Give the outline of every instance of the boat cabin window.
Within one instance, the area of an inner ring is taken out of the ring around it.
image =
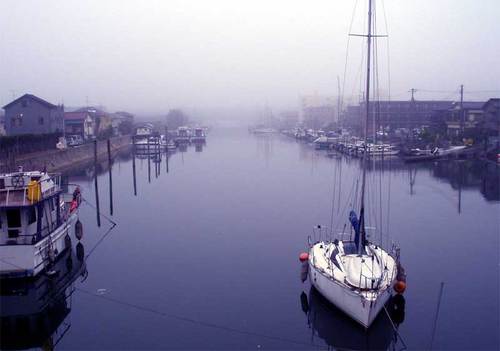
[[[345,255],[357,254],[358,252],[358,251],[354,242],[343,242],[343,247]]]
[[[5,189],[5,181],[2,177],[2,179],[0,179],[0,190]]]
[[[21,227],[21,221],[20,210],[18,209],[8,209],[6,212],[7,222],[7,226],[10,228],[14,228]]]
[[[28,224],[32,224],[32,223],[36,222],[36,210],[34,206],[30,206],[28,210]]]

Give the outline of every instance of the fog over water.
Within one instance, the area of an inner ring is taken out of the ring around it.
[[[0,8],[0,104],[4,104],[27,91],[53,102],[73,106],[100,104],[112,110],[123,109],[142,115],[164,114],[169,108],[180,107],[201,115],[219,114],[221,110],[240,118],[253,114],[267,102],[275,109],[296,109],[300,94],[314,94],[337,95],[337,76],[343,76],[350,22],[356,6],[352,33],[363,33],[366,1],[230,1],[226,0],[204,1],[33,1],[1,0]],[[500,88],[500,47],[498,43],[500,2],[496,0],[435,0],[406,1],[386,0],[377,2],[378,32],[386,34],[384,9],[388,25],[390,54],[391,97],[395,99],[409,99],[409,88],[418,88],[417,99],[456,99],[458,95],[453,93],[461,83],[465,85],[465,99],[482,100],[498,95]],[[356,81],[360,64],[361,38],[351,38],[347,80]],[[379,57],[383,70],[387,65],[387,41],[380,40]],[[345,96],[359,96],[359,89],[354,85],[345,89]],[[385,94],[389,92],[386,71],[379,82]]]

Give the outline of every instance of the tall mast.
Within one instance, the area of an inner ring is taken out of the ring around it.
[[[358,247],[358,253],[362,252],[366,237],[364,212],[365,208],[365,198],[366,176],[367,145],[368,125],[369,121],[370,95],[370,80],[371,58],[372,25],[372,0],[369,0],[368,13],[368,22],[367,45],[367,66],[366,89],[365,95],[366,103],[366,115],[364,137],[364,150],[362,164],[363,171],[362,178],[360,209],[360,220],[359,224],[360,228],[360,243]]]

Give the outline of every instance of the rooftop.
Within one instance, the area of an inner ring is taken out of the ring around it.
[[[88,115],[88,113],[86,112],[65,112],[64,115],[64,119],[67,120],[81,120],[85,119]]]
[[[25,94],[2,107],[5,109],[15,104],[19,101],[26,98],[31,99],[37,102],[50,108],[56,108],[57,106],[53,104],[34,95],[30,94]]]

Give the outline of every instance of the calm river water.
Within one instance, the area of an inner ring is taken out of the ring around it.
[[[367,225],[381,229],[385,243],[396,242],[401,248],[401,258],[408,274],[405,315],[396,334],[383,313],[367,333],[328,303],[306,283],[300,281],[299,253],[307,250],[307,239],[316,224],[330,226],[332,222],[336,232],[342,231],[360,172],[359,159],[327,158],[326,153],[282,136],[258,137],[241,130],[220,129],[209,134],[207,144],[200,148],[189,146],[185,152],[177,152],[157,164],[140,158],[135,157],[136,191],[134,195],[133,164],[131,155],[117,157],[112,168],[113,196],[113,215],[110,214],[109,183],[106,161],[97,176],[101,211],[101,227],[96,224],[94,177],[92,168],[71,172],[69,182],[80,184],[86,202],[80,208],[80,219],[83,223],[87,278],[75,280],[69,313],[63,322],[71,326],[58,338],[58,349],[321,349],[330,347],[348,349],[442,349],[499,349],[499,238],[500,198],[499,167],[491,163],[460,161],[406,165],[396,161],[371,164],[368,175],[370,216]],[[110,232],[111,222],[106,217],[118,224]],[[444,285],[439,304],[441,281]]]

